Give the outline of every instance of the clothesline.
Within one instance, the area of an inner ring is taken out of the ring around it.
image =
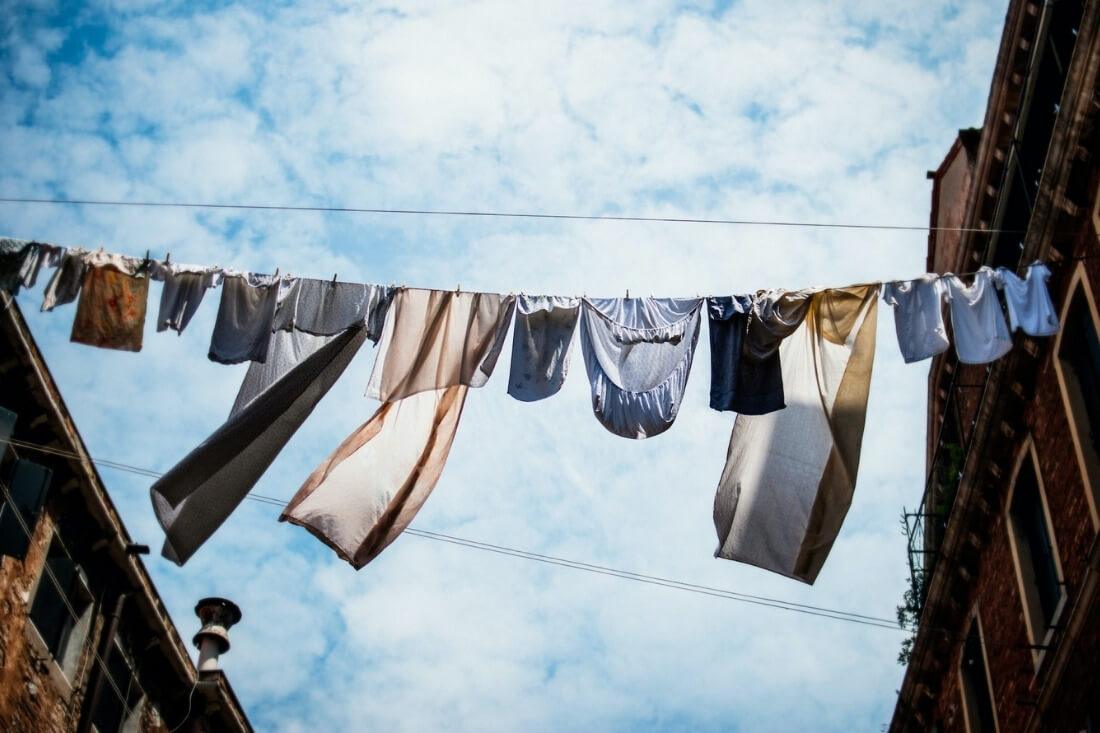
[[[0,240],[0,282],[11,291],[34,286],[41,268],[53,267],[42,310],[78,300],[71,340],[106,348],[141,351],[150,278],[163,282],[156,330],[184,331],[208,289],[220,286],[221,295],[208,355],[213,362],[250,364],[227,422],[152,485],[154,511],[167,534],[163,554],[182,566],[243,500],[368,339],[379,347],[366,392],[382,406],[308,476],[279,518],[305,528],[356,568],[364,567],[408,527],[442,475],[469,391],[483,386],[492,375],[509,331],[513,331],[507,393],[519,400],[533,403],[556,395],[567,376],[572,343],[578,331],[595,417],[608,431],[628,439],[649,439],[671,428],[681,405],[703,320],[708,320],[712,409],[737,414],[713,509],[719,544],[715,554],[813,584],[841,528],[855,489],[875,347],[877,308],[880,295],[893,309],[899,346],[906,362],[930,358],[954,345],[961,363],[984,364],[1008,353],[1018,328],[1033,336],[1053,335],[1059,324],[1045,284],[1051,273],[1043,263],[1033,263],[1023,279],[1010,270],[981,268],[967,285],[957,276],[930,274],[909,280],[802,290],[756,290],[752,294],[686,298],[606,298],[514,295],[387,286],[251,273],[12,240]],[[953,340],[945,327],[944,305],[951,314]]]
[[[21,197],[0,197],[0,203],[161,208],[190,208],[305,212],[474,217],[593,221],[640,222],[661,223],[754,226],[867,230],[976,233],[992,234],[997,233],[1023,234],[1023,230],[907,225],[894,225],[742,219],[565,214],[522,212],[504,212],[469,210],[405,209],[366,207],[204,203],[182,202],[103,200],[70,198],[56,199]]]

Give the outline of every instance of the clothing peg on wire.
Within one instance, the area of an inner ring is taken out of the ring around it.
[[[337,273],[334,273],[331,283],[332,286],[335,287],[337,283]]]
[[[170,264],[170,258],[171,254],[170,251],[166,252],[166,256],[164,262],[165,266],[166,265]]]
[[[454,292],[458,295],[461,291],[461,283],[457,284]]]
[[[625,297],[628,301],[630,298],[630,292],[628,288],[627,287]]]

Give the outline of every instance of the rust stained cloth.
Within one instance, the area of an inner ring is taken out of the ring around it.
[[[134,268],[124,265],[126,271],[110,264],[88,267],[84,276],[70,340],[74,342],[98,347],[137,352],[141,351],[149,286],[149,278],[135,274]]]
[[[357,569],[367,564],[399,536],[419,511],[439,480],[457,430],[468,389],[484,385],[493,370],[514,311],[515,299],[494,294],[417,290],[398,291],[380,343],[380,352],[367,393],[384,401],[374,415],[347,438],[306,480],[279,519],[304,527]]]

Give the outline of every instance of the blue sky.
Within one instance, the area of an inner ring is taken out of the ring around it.
[[[6,3],[0,15],[0,196],[21,196],[769,219],[922,225],[928,218],[927,170],[937,166],[959,127],[981,124],[1005,2],[928,2],[518,3],[270,4],[146,2]],[[903,670],[895,662],[901,634],[589,575],[406,536],[358,574],[300,529],[275,522],[275,508],[248,501],[182,570],[154,556],[148,565],[185,637],[199,596],[227,594],[245,611],[223,665],[260,730],[877,730],[890,716]],[[846,526],[814,587],[715,558],[711,508],[733,417],[708,411],[705,338],[675,427],[650,441],[612,437],[592,418],[579,353],[562,394],[534,405],[510,400],[500,374],[470,396],[445,475],[415,524],[423,528],[708,585],[890,617],[905,587],[905,540],[897,528],[902,505],[916,503],[922,486],[927,364],[903,365],[886,311],[882,314],[859,486]],[[925,264],[925,233],[306,213],[0,205],[0,234],[172,257],[176,261],[418,286],[591,295],[731,293],[773,286],[835,285],[918,274]],[[37,290],[19,299],[93,455],[164,471],[218,426],[227,414],[244,369],[211,364],[204,356],[217,304],[211,296],[182,337],[149,331],[141,354],[99,351],[67,342],[73,307],[39,315]],[[286,499],[323,457],[376,408],[363,394],[374,351],[365,349],[256,489]],[[103,469],[110,492],[137,540],[160,546],[144,479]]]

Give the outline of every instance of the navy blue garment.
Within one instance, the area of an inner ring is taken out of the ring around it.
[[[792,297],[780,290],[749,295],[708,298],[708,309],[712,372],[710,403],[712,409],[748,415],[760,415],[784,409],[785,403],[779,348],[780,341],[792,332],[803,319],[808,301],[799,294]]]
[[[710,408],[721,411],[737,411],[742,347],[751,309],[751,296],[708,297],[707,304],[711,353],[711,373]]]

